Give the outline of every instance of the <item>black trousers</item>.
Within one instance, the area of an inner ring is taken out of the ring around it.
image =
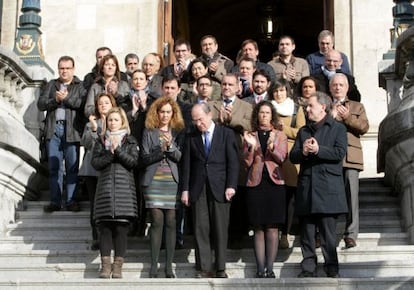
[[[336,224],[338,215],[315,214],[315,215],[304,216],[300,217],[301,231],[301,247],[303,258],[301,265],[303,271],[311,272],[315,272],[317,267],[317,257],[315,249],[315,232],[317,227],[319,230],[321,242],[321,248],[325,261],[325,271],[338,272],[338,259],[336,247]]]
[[[215,254],[215,271],[225,270],[228,235],[229,214],[230,210],[230,203],[221,203],[216,201],[208,186],[205,187],[198,200],[192,203],[194,232],[196,243],[196,254],[199,259],[200,267],[202,271],[212,271],[212,254],[211,250],[213,249]]]

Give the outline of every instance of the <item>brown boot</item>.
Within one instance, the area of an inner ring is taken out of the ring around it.
[[[122,267],[124,260],[124,258],[122,257],[115,257],[114,260],[114,262],[112,266],[112,278],[122,278]]]
[[[111,275],[111,257],[109,256],[104,256],[102,257],[101,258],[101,268],[99,276],[101,278],[109,279]]]

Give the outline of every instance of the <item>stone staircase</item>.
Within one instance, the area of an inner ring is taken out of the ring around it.
[[[300,279],[295,277],[300,271],[301,252],[298,246],[298,238],[290,237],[291,248],[287,250],[280,250],[274,266],[277,279],[255,279],[255,264],[251,238],[245,238],[243,250],[229,250],[228,257],[227,271],[231,279],[195,279],[194,254],[192,247],[192,237],[186,237],[186,249],[176,250],[175,261],[175,272],[178,279],[148,279],[150,263],[149,242],[148,237],[130,237],[123,273],[125,278],[106,280],[97,278],[100,264],[99,252],[90,250],[90,235],[88,204],[82,203],[83,211],[77,213],[67,212],[43,213],[42,208],[46,201],[34,201],[26,202],[23,210],[17,212],[16,224],[9,224],[7,235],[0,238],[0,289],[7,289],[134,289],[138,287],[145,289],[229,289],[354,289],[358,288],[371,289],[414,289],[414,283],[414,245],[409,245],[407,234],[401,230],[399,211],[399,199],[391,194],[390,189],[382,186],[382,178],[361,179],[360,196],[360,212],[361,228],[357,247],[345,250],[340,234],[345,224],[340,220],[338,227],[338,251],[340,262],[340,279],[323,278],[325,277]],[[320,276],[325,275],[321,265],[318,271]],[[323,259],[320,249],[318,259],[322,265]],[[163,250],[159,261],[164,262]]]

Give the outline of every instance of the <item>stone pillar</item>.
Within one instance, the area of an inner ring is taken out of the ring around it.
[[[19,26],[17,29],[17,35],[14,47],[14,51],[27,65],[38,65],[45,66],[50,72],[54,71],[44,62],[44,58],[40,26],[41,26],[40,5],[40,0],[23,0],[21,11],[23,14],[19,18]]]

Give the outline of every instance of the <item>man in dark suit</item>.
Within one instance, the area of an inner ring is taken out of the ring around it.
[[[230,206],[230,202],[236,191],[239,168],[238,150],[234,134],[231,129],[213,123],[209,106],[204,103],[194,105],[191,113],[193,122],[198,130],[187,137],[185,148],[184,146],[181,191],[182,189],[181,201],[187,206],[192,205],[194,231],[196,242],[196,253],[201,271],[197,276],[201,278],[213,276],[212,257],[211,249],[215,251],[215,278],[228,278],[225,270]]]
[[[347,150],[347,140],[346,129],[344,125],[334,120],[330,115],[331,100],[325,93],[317,93],[309,98],[307,108],[308,117],[311,123],[302,127],[299,131],[293,148],[290,153],[290,161],[295,164],[300,164],[300,168],[295,205],[295,214],[300,217],[301,229],[301,247],[303,258],[301,265],[302,271],[298,277],[316,277],[317,257],[315,250],[315,229],[319,228],[322,252],[324,257],[325,265],[324,269],[328,277],[339,278],[338,259],[336,247],[336,222],[338,215],[347,213],[347,205],[344,182],[342,175],[342,162]]]
[[[251,131],[251,119],[253,106],[247,102],[238,98],[237,93],[240,89],[240,82],[238,78],[235,74],[228,74],[223,77],[221,85],[221,91],[222,99],[210,102],[209,103],[214,121],[233,130],[240,153],[241,151],[243,142],[242,142],[244,131]],[[247,177],[247,171],[244,167],[240,167],[239,174],[237,195],[232,202],[230,215],[229,248],[242,248],[243,237],[247,234],[248,225],[246,215],[246,210],[245,197]]]

